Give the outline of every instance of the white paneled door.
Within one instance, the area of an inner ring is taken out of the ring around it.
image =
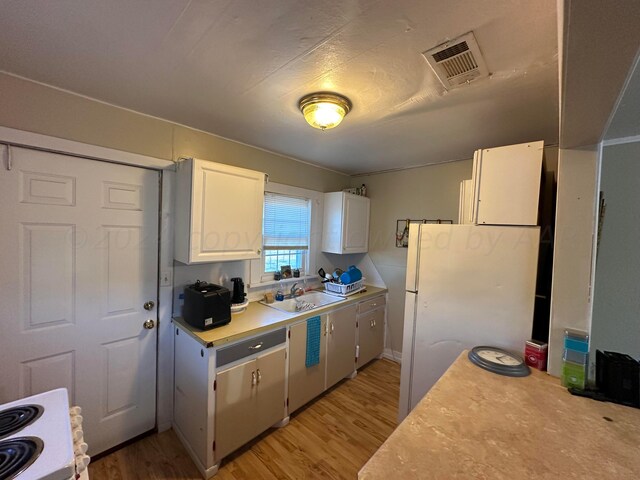
[[[67,387],[73,403],[83,407],[84,433],[93,455],[153,428],[155,423],[156,373],[157,275],[159,173],[144,169],[13,147],[8,163],[8,147],[2,146],[4,161],[0,169],[0,264],[1,278],[0,303],[0,403],[59,387]]]

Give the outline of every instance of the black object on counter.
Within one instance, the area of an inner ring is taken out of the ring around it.
[[[231,294],[227,288],[198,280],[195,284],[189,285],[184,290],[183,318],[191,326],[204,330],[228,324],[231,319]]]
[[[620,353],[596,350],[596,383],[598,390],[607,397],[610,401],[638,408],[640,408],[640,363],[629,355]]]
[[[240,304],[244,303],[246,295],[244,291],[244,284],[242,278],[238,277],[234,277],[236,278],[231,278],[231,282],[233,283],[233,294],[231,300],[231,304]]]

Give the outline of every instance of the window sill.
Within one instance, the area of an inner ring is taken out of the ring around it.
[[[248,284],[247,287],[249,289],[254,289],[261,288],[278,285],[282,283],[285,285],[291,285],[296,282],[309,281],[316,279],[320,280],[318,275],[306,275],[299,277],[293,277],[280,280],[272,280],[261,282]]]

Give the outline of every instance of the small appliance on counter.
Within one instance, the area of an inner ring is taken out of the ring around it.
[[[231,295],[228,289],[222,286],[200,281],[199,280],[194,284],[185,287],[184,294],[183,317],[186,322],[193,327],[205,330],[225,325],[231,321]]]
[[[231,304],[241,304],[245,302],[246,295],[244,291],[244,284],[242,278],[238,277],[230,279],[233,284],[233,292],[231,300]]]
[[[238,277],[230,279],[233,284],[233,293],[231,299],[231,313],[240,313],[246,310],[248,304],[248,300],[244,291],[244,284],[242,278]]]

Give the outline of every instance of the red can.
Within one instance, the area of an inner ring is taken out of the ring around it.
[[[548,347],[547,343],[534,340],[528,340],[525,345],[525,363],[531,367],[542,371],[546,370],[547,362],[547,351]]]

